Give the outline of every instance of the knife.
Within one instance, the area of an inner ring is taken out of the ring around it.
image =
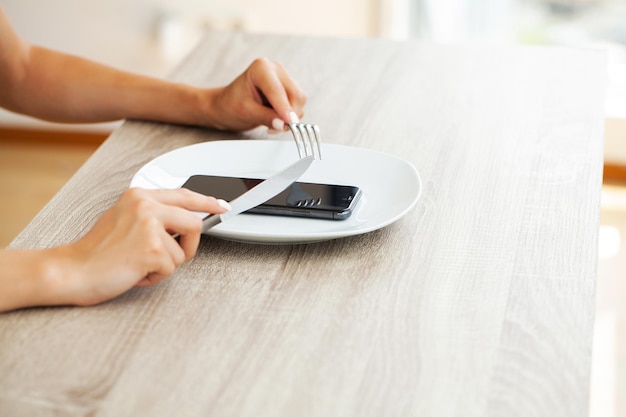
[[[230,202],[231,208],[228,212],[220,214],[210,214],[203,218],[203,226],[202,233],[206,232],[211,228],[239,214],[255,207],[263,203],[282,192],[299,178],[309,167],[314,159],[313,156],[308,156],[291,165],[255,186]]]

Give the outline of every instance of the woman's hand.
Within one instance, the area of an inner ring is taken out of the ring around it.
[[[194,256],[199,243],[203,221],[191,211],[218,213],[224,213],[229,207],[226,202],[198,194],[185,189],[169,190],[145,190],[136,188],[126,191],[112,208],[105,212],[90,231],[81,239],[69,245],[58,248],[72,265],[66,270],[72,271],[71,296],[72,304],[91,305],[116,297],[134,286],[145,286],[154,284],[171,275],[177,267]],[[174,238],[174,234],[180,234],[178,241]]]
[[[201,219],[191,211],[215,213],[223,213],[230,208],[229,203],[183,189],[169,190],[152,190],[132,189],[125,192],[114,206],[104,213],[91,230],[82,239],[70,244],[47,249],[25,250],[0,250],[0,312],[26,307],[50,305],[93,305],[113,298],[136,286],[152,285],[171,275],[177,267],[195,255],[198,246],[202,225]],[[174,233],[179,235],[178,240],[174,238]]]
[[[123,119],[140,119],[211,127],[224,130],[243,131],[264,125],[275,130],[285,130],[284,124],[302,117],[306,96],[281,64],[262,58],[255,59],[246,70],[227,86],[208,89],[159,79],[123,71],[75,56],[32,45],[18,36],[0,6],[0,106],[19,113],[58,122],[99,122]]]
[[[206,113],[212,118],[207,124],[222,130],[244,131],[263,125],[275,130],[283,131],[286,123],[297,121],[303,114],[303,110],[306,100],[305,94],[280,63],[258,58],[239,76],[231,83],[225,87],[207,91],[210,97],[208,101],[210,110]]]

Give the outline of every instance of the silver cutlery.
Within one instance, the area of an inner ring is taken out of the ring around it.
[[[315,158],[311,154],[301,159],[255,186],[230,202],[231,208],[228,212],[221,214],[210,214],[203,218],[203,233],[215,226],[237,215],[255,207],[265,202],[283,191],[298,179],[309,167]]]
[[[295,141],[300,158],[308,156],[312,156],[317,159],[322,159],[321,148],[321,134],[318,125],[303,123],[289,123],[288,126],[292,133]]]

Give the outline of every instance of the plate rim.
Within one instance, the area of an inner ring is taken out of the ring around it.
[[[367,148],[357,147],[340,144],[324,143],[325,148],[341,148],[343,152],[348,150],[362,152],[375,157],[382,157],[402,164],[403,168],[408,168],[416,182],[417,191],[409,203],[396,214],[380,222],[364,227],[354,227],[329,231],[286,234],[269,234],[263,231],[247,230],[243,232],[231,229],[222,230],[221,225],[209,230],[206,234],[221,239],[248,243],[267,244],[303,244],[324,241],[370,233],[388,226],[398,221],[414,208],[421,197],[423,186],[421,175],[415,166],[408,161],[392,154]],[[195,143],[170,150],[148,161],[135,172],[129,184],[129,188],[137,186],[138,177],[142,176],[149,181],[154,183],[155,188],[168,188],[146,178],[145,170],[174,154],[186,152],[197,147],[224,146],[233,146],[237,147],[249,145],[258,146],[291,146],[290,142],[282,140],[246,139],[229,139]],[[309,221],[312,219],[301,219],[289,218],[290,220],[303,221]],[[332,221],[340,224],[351,219]],[[260,216],[253,214],[241,214],[245,216]],[[173,174],[167,173],[173,177]]]

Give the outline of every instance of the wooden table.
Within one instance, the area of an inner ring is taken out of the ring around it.
[[[91,308],[36,308],[0,315],[0,415],[197,416],[582,416],[587,415],[602,161],[604,58],[599,52],[560,49],[451,46],[371,40],[316,39],[222,33],[209,35],[173,75],[174,79],[202,85],[219,85],[229,81],[259,55],[282,61],[309,95],[305,120],[320,124],[327,142],[369,148],[399,156],[413,163],[422,175],[424,190],[417,207],[396,223],[370,234],[306,245],[266,246],[203,238],[198,255],[171,278],[152,288],[133,290],[110,302]],[[202,141],[237,138],[229,133],[152,123],[128,122],[114,133],[11,245],[20,248],[45,247],[71,241],[82,235],[127,187],[132,176],[143,164],[166,151]],[[265,137],[263,130],[248,136]]]

